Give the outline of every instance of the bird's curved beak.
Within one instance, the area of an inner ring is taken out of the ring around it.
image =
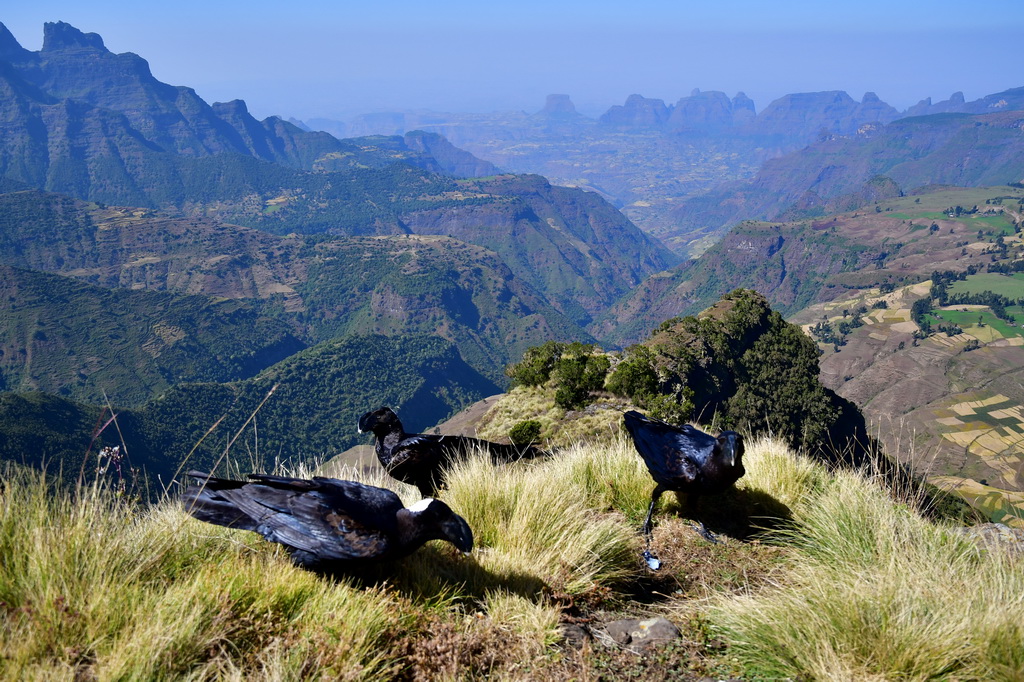
[[[464,554],[468,554],[472,551],[474,544],[473,532],[466,521],[460,517],[456,516],[443,524],[442,529],[446,539]]]
[[[718,439],[724,460],[729,467],[734,467],[741,452],[742,445],[738,441],[738,434],[730,433],[719,435]]]

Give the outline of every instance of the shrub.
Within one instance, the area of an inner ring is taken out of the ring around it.
[[[659,378],[653,363],[653,352],[645,346],[635,345],[627,349],[625,356],[608,378],[607,385],[608,390],[614,394],[630,398],[635,402],[642,401],[644,397],[656,395],[659,388]]]
[[[506,373],[517,386],[539,386],[553,380],[556,388],[556,404],[565,409],[575,409],[588,404],[591,392],[602,389],[611,363],[605,355],[595,355],[595,345],[578,343],[565,344],[551,341],[527,350],[522,361],[507,368]]]
[[[511,428],[509,432],[509,438],[514,445],[521,446],[526,446],[538,441],[541,431],[542,426],[539,421],[530,419],[520,422]]]

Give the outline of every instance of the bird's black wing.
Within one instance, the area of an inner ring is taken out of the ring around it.
[[[630,411],[624,414],[625,423],[637,450],[657,482],[668,484],[690,483],[696,480],[703,466],[717,445],[717,440],[712,436],[688,425],[677,427]]]
[[[248,529],[257,531],[268,540],[288,546],[305,563],[328,561],[341,561],[376,558],[394,549],[396,526],[395,514],[403,507],[400,498],[390,491],[349,481],[324,478],[309,480],[270,476],[254,475],[251,483],[216,491],[219,495],[252,520]]]
[[[182,496],[183,505],[187,513],[200,520],[212,524],[252,531],[257,531],[254,519],[241,509],[225,495],[225,491],[234,490],[246,486],[248,482],[217,478],[202,472],[190,471],[186,476],[202,480],[201,484],[188,486]]]
[[[445,449],[442,444],[443,437],[431,434],[418,434],[408,436],[402,440],[391,449],[391,455],[387,467],[388,471],[401,467],[409,466],[418,467],[429,467],[442,462],[446,459]]]

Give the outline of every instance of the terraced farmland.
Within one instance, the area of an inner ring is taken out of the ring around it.
[[[819,344],[823,351],[821,366],[823,383],[860,405],[886,451],[926,474],[931,481],[961,494],[991,519],[1024,528],[1024,330],[1001,321],[985,306],[952,306],[932,312],[942,320],[960,325],[964,332],[951,336],[942,333],[915,339],[916,324],[910,319],[911,302],[928,294],[929,281],[882,294],[878,289],[866,290],[857,297],[816,305],[800,314],[803,320],[828,321],[834,325],[853,316],[852,311],[870,309],[858,316],[862,325],[849,332],[845,345]],[[869,308],[884,300],[886,308]]]

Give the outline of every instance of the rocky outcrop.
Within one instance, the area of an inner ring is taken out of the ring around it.
[[[899,111],[880,101],[874,93],[867,93],[859,104],[845,92],[841,91],[790,94],[775,100],[757,116],[750,131],[760,135],[786,137],[815,135],[822,131],[828,134],[849,135],[856,133],[859,127],[867,123],[887,123],[899,118]]]
[[[169,85],[154,78],[147,61],[134,53],[115,54],[107,50],[100,35],[83,32],[65,22],[45,23],[43,49],[36,53],[23,49],[4,26],[0,25],[0,51],[9,65],[7,81],[17,78],[53,100],[72,100],[83,118],[105,117],[111,121],[99,129],[77,125],[55,112],[41,111],[38,102],[23,99],[19,104],[18,117],[35,117],[34,138],[68,136],[67,146],[76,150],[75,158],[89,166],[132,165],[127,148],[143,144],[152,151],[198,157],[231,152],[307,169],[314,158],[342,148],[337,139],[323,133],[306,133],[277,119],[256,120],[241,101],[210,106],[190,88]],[[53,144],[50,158],[35,159],[36,165],[59,166],[75,162],[53,156],[66,147]],[[25,138],[8,136],[4,141],[11,149],[25,146]],[[98,142],[96,137],[114,138],[115,155],[100,149],[109,144],[106,140]],[[94,177],[88,181],[110,183],[109,179]],[[49,183],[49,189],[68,189]],[[87,112],[90,107],[101,111]]]
[[[628,97],[624,105],[613,106],[598,119],[602,125],[621,127],[661,128],[669,119],[670,111],[663,100],[646,98],[638,94],[633,94]]]
[[[908,109],[904,114],[906,116],[919,116],[943,113],[958,113],[963,111],[965,104],[965,99],[963,93],[958,91],[952,94],[949,99],[933,104],[932,100],[929,96]]]
[[[733,111],[733,102],[724,93],[716,91],[702,91],[695,89],[689,97],[682,98],[675,104],[667,123],[670,131],[682,133],[697,131],[715,131],[735,125]]]
[[[574,105],[571,101],[570,96],[566,94],[548,94],[544,108],[538,113],[547,116],[569,117],[578,115]]]

